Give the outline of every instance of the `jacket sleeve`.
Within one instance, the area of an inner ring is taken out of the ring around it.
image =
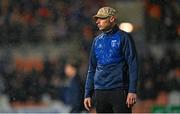
[[[135,44],[130,34],[125,33],[124,36],[124,49],[123,49],[126,62],[128,65],[129,82],[129,89],[128,91],[132,93],[136,93],[137,92],[137,88],[138,72],[138,65],[137,54]]]
[[[96,63],[97,65],[96,60],[94,49],[94,42],[93,42],[90,53],[89,62],[88,71],[86,80],[85,89],[85,96],[83,97],[87,98],[88,97],[92,97],[92,95],[94,91],[94,77],[96,69]]]

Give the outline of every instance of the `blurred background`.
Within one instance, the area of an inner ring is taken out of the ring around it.
[[[138,96],[138,103],[133,107],[133,112],[142,112],[146,113],[161,112],[180,112],[180,26],[180,0],[0,0],[0,112],[47,112],[51,113],[72,112],[84,113],[86,112],[83,106],[84,85],[86,77],[88,62],[90,48],[93,38],[99,33],[94,21],[92,20],[92,16],[96,13],[99,8],[103,6],[111,6],[118,10],[118,24],[120,28],[131,33],[135,41],[139,58],[139,69]]]

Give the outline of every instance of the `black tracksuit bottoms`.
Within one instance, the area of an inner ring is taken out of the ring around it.
[[[126,101],[127,95],[128,92],[125,90],[114,89],[112,90],[95,90],[95,102],[96,112],[99,113],[131,113],[132,111],[132,109],[127,107]]]

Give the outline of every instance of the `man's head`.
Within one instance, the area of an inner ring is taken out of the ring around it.
[[[99,30],[106,31],[110,30],[116,23],[116,18],[117,18],[116,14],[116,10],[110,7],[103,7],[99,9],[96,15],[93,16],[93,17],[96,21],[97,27],[98,25]]]

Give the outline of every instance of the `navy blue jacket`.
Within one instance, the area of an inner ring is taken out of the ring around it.
[[[137,56],[135,47],[134,42],[130,35],[130,34],[127,33],[121,30],[116,26],[109,32],[104,32],[95,38],[92,45],[90,54],[89,65],[86,82],[85,87],[85,98],[90,97],[91,97],[94,91],[94,90],[98,89],[103,90],[120,89],[124,89],[130,91],[128,92],[136,93],[137,81],[138,73]]]

